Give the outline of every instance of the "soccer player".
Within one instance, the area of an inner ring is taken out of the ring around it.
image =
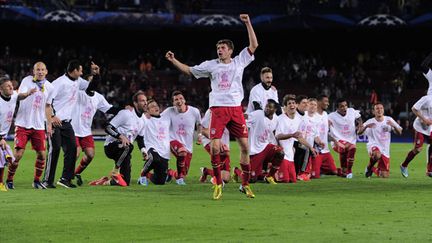
[[[358,129],[358,134],[364,134],[368,136],[367,148],[370,158],[369,164],[367,166],[365,171],[365,175],[368,179],[372,174],[375,170],[377,175],[384,178],[389,177],[390,165],[390,152],[391,132],[394,131],[399,135],[403,134],[402,133],[402,127],[398,125],[394,119],[388,116],[384,116],[384,108],[383,104],[378,102],[373,107],[374,118],[368,120]],[[378,162],[377,169],[373,166]]]
[[[278,182],[289,182],[296,183],[297,180],[294,162],[294,142],[296,138],[301,144],[305,146],[309,149],[314,153],[314,148],[301,136],[300,125],[302,121],[302,117],[297,113],[296,108],[297,106],[295,97],[291,96],[285,96],[283,102],[285,109],[285,113],[279,116],[275,134],[277,140],[284,151],[284,158],[278,171],[276,174],[276,178]]]
[[[264,177],[264,181],[270,184],[277,184],[274,178],[284,157],[283,147],[278,146],[274,134],[277,123],[277,116],[275,115],[278,105],[276,101],[270,98],[266,103],[264,111],[259,109],[252,112],[247,115],[247,122],[249,129],[250,158],[252,175],[251,173],[251,181],[255,181],[262,176],[262,172],[263,168],[267,168],[267,164],[271,163],[271,167],[269,173]]]
[[[308,144],[312,146],[316,144],[318,150],[324,147],[325,145],[321,140],[319,136],[318,129],[318,122],[316,114],[317,108],[317,100],[314,98],[309,98],[308,101],[307,109],[300,125],[301,137],[306,140]],[[300,169],[299,173],[297,175],[297,179],[304,181],[309,181],[311,176],[311,165],[315,159],[317,155],[316,150],[306,149]]]
[[[196,108],[187,104],[182,92],[178,91],[174,91],[172,94],[172,98],[173,106],[166,108],[161,115],[167,117],[171,120],[170,135],[170,145],[171,151],[176,158],[177,172],[176,183],[179,185],[186,185],[184,178],[187,175],[192,157],[193,145],[193,139],[195,128],[200,132],[201,128],[200,127],[201,118],[200,111]]]
[[[79,164],[74,171],[77,185],[81,186],[83,183],[81,174],[93,160],[95,153],[95,148],[94,141],[91,129],[93,118],[97,111],[98,110],[106,114],[116,115],[120,111],[117,107],[113,107],[101,94],[96,91],[95,90],[99,81],[93,79],[85,91],[79,91],[77,99],[78,99],[77,104],[74,109],[72,117],[72,126],[74,130],[76,139],[77,147],[81,147],[84,154]],[[95,70],[95,75],[99,75],[99,70]],[[79,155],[79,151],[77,151],[77,159]]]
[[[329,135],[328,133],[329,129],[328,114],[326,111],[329,105],[329,100],[328,96],[324,95],[319,95],[317,98],[318,103],[317,112],[315,115],[317,120],[318,126],[318,131],[320,139],[323,143],[324,147],[318,149],[319,154],[315,158],[312,162],[312,167],[311,178],[320,178],[321,174],[333,175],[337,175],[337,169],[333,157],[330,152],[328,145],[328,139]]]
[[[14,162],[9,165],[6,184],[9,189],[15,189],[13,181],[20,160],[24,154],[27,143],[30,139],[33,148],[36,152],[36,157],[33,184],[31,185],[36,189],[46,189],[46,187],[39,181],[44,169],[46,157],[46,145],[45,122],[46,118],[45,109],[45,105],[47,101],[48,94],[52,91],[52,84],[45,79],[48,72],[46,65],[42,62],[36,62],[33,67],[33,74],[26,77],[22,80],[18,90],[18,92],[25,93],[32,89],[36,90],[35,94],[19,102],[19,107],[16,115],[15,124],[15,139]]]
[[[432,96],[429,95],[424,96],[413,105],[412,110],[416,117],[416,118],[413,124],[413,127],[415,131],[414,140],[414,147],[407,155],[404,162],[400,166],[401,173],[403,177],[408,177],[408,168],[409,163],[413,160],[416,155],[421,152],[422,147],[425,140],[427,141],[429,145],[431,144],[432,120]],[[427,168],[426,175],[432,178],[432,146],[429,146],[427,159]]]
[[[164,185],[167,180],[168,172],[168,163],[170,156],[170,136],[169,132],[171,123],[170,117],[166,116],[160,114],[160,108],[156,100],[149,100],[147,108],[149,117],[146,123],[144,141],[148,157],[141,172],[141,176],[138,180],[138,184],[145,186],[147,186],[149,180],[156,185]],[[153,170],[153,175],[149,172]]]
[[[228,183],[230,180],[230,139],[229,132],[225,127],[221,140],[221,149],[220,153],[221,163],[220,168],[221,166],[221,176],[224,183]],[[211,147],[210,132],[209,128],[210,122],[210,114],[211,112],[209,108],[205,114],[201,122],[202,130],[202,144],[206,151],[211,155]],[[201,171],[200,182],[205,182],[209,175],[212,179],[212,183],[215,184],[216,182],[214,176],[213,170],[202,166]]]
[[[53,184],[57,165],[60,152],[60,148],[63,148],[64,156],[64,165],[62,175],[57,184],[67,188],[76,188],[76,185],[71,182],[74,176],[74,172],[76,159],[77,149],[74,131],[71,124],[72,112],[77,103],[78,90],[85,90],[88,86],[89,82],[81,77],[83,73],[83,68],[78,60],[71,60],[68,64],[66,73],[52,82],[53,88],[47,99],[46,106],[47,129],[49,150],[48,158],[44,178],[44,186],[48,188],[56,188]],[[94,70],[98,70],[97,65],[93,63],[91,65],[91,74],[94,75]]]
[[[304,146],[295,139],[294,142],[294,150],[295,148],[294,157],[294,161],[296,174],[299,175],[301,171],[301,169],[304,163],[306,155],[308,149]],[[296,105],[297,106],[296,111],[298,116],[303,117],[308,108],[308,97],[305,95],[297,95],[296,97],[295,95]]]
[[[234,46],[231,40],[225,39],[218,41],[216,45],[218,58],[216,59],[205,61],[198,65],[191,67],[183,63],[176,59],[173,52],[169,51],[166,54],[166,58],[178,69],[186,75],[192,75],[196,78],[210,78],[212,90],[209,95],[209,104],[211,111],[210,131],[212,152],[212,164],[217,183],[214,187],[213,195],[213,199],[217,200],[222,197],[222,187],[220,150],[221,144],[220,140],[226,126],[232,136],[236,137],[240,147],[240,163],[243,171],[242,180],[240,191],[246,194],[247,198],[254,198],[255,196],[249,185],[250,171],[248,137],[248,133],[242,108],[241,103],[244,97],[243,91],[242,78],[244,69],[254,60],[254,53],[258,46],[258,42],[249,17],[247,14],[241,14],[240,18],[245,24],[247,29],[249,40],[249,46],[243,49],[238,56],[231,58],[234,50]]]
[[[102,185],[123,186],[127,186],[130,184],[131,176],[131,154],[134,148],[133,143],[136,139],[144,160],[147,159],[147,155],[143,138],[147,120],[144,114],[147,110],[147,97],[143,91],[139,91],[132,96],[134,110],[124,109],[119,112],[108,124],[105,129],[108,135],[106,138],[104,145],[104,150],[107,157],[114,160],[114,167],[110,175],[111,178],[105,176],[88,184],[92,185]]]
[[[3,182],[4,171],[4,167],[8,164],[14,163],[14,159],[12,151],[10,147],[5,140],[11,126],[16,105],[17,101],[24,99],[36,92],[36,88],[29,89],[27,92],[19,94],[13,90],[13,85],[9,77],[5,75],[6,76],[0,77],[0,154],[0,191],[7,191],[7,188]]]
[[[341,168],[341,176],[344,176],[349,179],[353,178],[352,169],[354,161],[356,149],[356,132],[358,127],[362,126],[362,121],[360,111],[356,110],[352,108],[348,108],[348,104],[346,100],[341,98],[336,101],[337,105],[337,110],[329,114],[328,118],[330,126],[330,135],[334,138],[336,142],[332,142],[333,148],[339,155],[340,162]]]
[[[281,108],[278,103],[279,103],[278,94],[276,87],[272,85],[273,77],[272,69],[268,67],[265,67],[261,69],[260,77],[262,82],[253,87],[250,92],[248,106],[246,112],[248,114],[255,110],[260,110],[264,109],[269,99],[276,101],[277,106],[277,110],[276,114],[281,114]]]

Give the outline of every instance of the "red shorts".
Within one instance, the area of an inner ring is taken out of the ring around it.
[[[425,138],[427,140],[430,145],[431,143],[431,136],[427,136],[422,133],[415,131],[414,140],[414,147],[417,148],[421,148],[423,146]]]
[[[32,146],[32,148],[36,151],[45,151],[46,149],[46,137],[45,130],[43,130],[27,129],[22,127],[16,126],[15,131],[15,148],[18,149],[25,149],[28,141],[30,139]]]
[[[275,176],[277,181],[280,182],[289,183],[287,182],[296,183],[297,180],[294,162],[284,159],[281,164],[280,167]]]
[[[223,164],[221,168],[221,170],[230,171],[230,162],[229,149],[227,145],[223,144],[222,144],[220,156],[221,157],[221,161]],[[207,152],[211,155],[210,148],[210,144],[208,144],[204,147]]]
[[[245,120],[242,107],[240,105],[236,107],[211,107],[210,135],[210,139],[218,139],[222,138],[225,127],[229,130],[230,134],[237,138],[248,138],[248,131]]]
[[[343,140],[341,140],[337,141],[341,143],[345,146],[344,147],[340,147],[335,143],[333,147],[334,151],[338,153],[343,153],[347,152],[349,148],[354,147],[355,147],[355,145]]]
[[[390,163],[390,159],[384,155],[381,152],[378,147],[374,146],[371,148],[372,152],[377,151],[381,153],[381,158],[382,159],[378,160],[378,164],[377,165],[378,171],[384,171],[389,172]]]
[[[184,160],[186,171],[186,175],[190,167],[190,163],[192,158],[192,153],[190,153],[187,149],[182,143],[177,140],[172,140],[170,143],[170,147],[171,151],[173,154],[177,159],[179,158],[181,153],[186,153],[186,156],[184,156]]]
[[[319,178],[321,173],[322,174],[332,174],[337,171],[337,167],[336,166],[333,158],[330,152],[326,153],[324,153],[320,154],[313,159],[312,162],[312,177],[315,178]]]
[[[273,159],[276,154],[277,153],[283,151],[283,148],[279,146],[272,144],[268,144],[265,148],[264,150],[257,154],[253,155],[250,156],[251,170],[253,176],[261,176],[262,174],[262,170],[267,168],[263,168],[264,162],[271,163],[273,162]]]
[[[91,135],[84,137],[76,137],[76,141],[77,147],[81,147],[82,149],[89,148],[95,148],[93,136]]]

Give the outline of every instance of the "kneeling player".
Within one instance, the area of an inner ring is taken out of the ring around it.
[[[390,153],[391,131],[395,131],[399,136],[402,132],[402,128],[389,116],[384,116],[384,107],[382,103],[378,103],[373,106],[373,110],[375,117],[367,120],[359,130],[358,133],[361,134],[364,132],[367,135],[368,139],[367,147],[370,158],[370,161],[365,171],[365,177],[370,177],[374,171],[379,176],[385,178],[389,177]],[[377,169],[373,166],[378,162]]]
[[[147,107],[149,115],[149,118],[146,125],[144,142],[147,149],[148,158],[144,164],[140,177],[137,183],[144,186],[148,186],[148,180],[157,185],[164,185],[167,179],[168,163],[170,156],[170,141],[169,130],[171,122],[169,116],[160,116],[160,109],[158,103],[154,100],[150,100]],[[153,170],[153,174],[149,172]]]

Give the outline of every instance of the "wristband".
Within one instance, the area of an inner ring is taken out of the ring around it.
[[[147,153],[146,150],[148,150],[144,147],[143,147],[140,149],[141,153]]]

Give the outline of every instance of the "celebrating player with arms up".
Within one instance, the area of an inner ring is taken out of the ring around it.
[[[190,67],[176,59],[173,52],[169,51],[166,54],[166,58],[178,69],[182,72],[188,75],[192,75],[196,78],[211,78],[211,91],[209,97],[209,104],[211,111],[211,118],[210,131],[212,151],[212,164],[217,184],[214,188],[213,199],[217,200],[222,197],[222,188],[220,149],[221,144],[220,140],[226,126],[231,134],[236,137],[239,143],[241,152],[240,159],[240,163],[243,171],[241,191],[249,198],[254,198],[255,196],[249,185],[250,171],[248,137],[248,133],[242,109],[241,102],[244,98],[242,80],[244,70],[254,59],[254,53],[258,45],[257,39],[248,14],[241,14],[240,18],[245,24],[248,32],[249,42],[249,46],[241,51],[238,56],[231,58],[234,50],[234,46],[231,40],[224,39],[217,42],[216,46],[217,50],[218,58],[216,59],[205,61],[198,65]]]

